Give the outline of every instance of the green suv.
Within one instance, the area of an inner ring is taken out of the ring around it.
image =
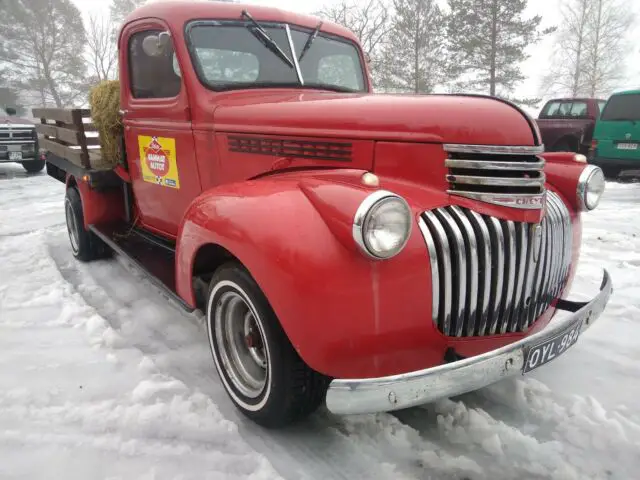
[[[609,99],[596,123],[588,162],[600,166],[607,177],[614,178],[623,170],[640,170],[640,90],[630,90],[613,94]]]

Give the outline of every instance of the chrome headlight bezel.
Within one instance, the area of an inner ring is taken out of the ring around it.
[[[408,203],[400,196],[392,192],[384,190],[377,190],[366,197],[359,206],[354,217],[352,232],[354,241],[366,256],[373,259],[380,260],[392,258],[400,253],[404,248],[408,242],[413,228],[412,213]],[[386,252],[377,251],[371,246],[367,240],[367,227],[372,217],[379,209],[384,204],[391,201],[397,202],[407,218],[407,223],[408,227],[403,241],[395,248]]]
[[[582,211],[590,211],[595,209],[598,205],[604,192],[606,185],[605,175],[600,167],[593,165],[588,165],[583,170],[578,180],[577,191],[577,196],[578,204]],[[593,187],[593,182],[598,182],[601,181],[603,186],[602,191],[595,202],[590,202],[588,198],[589,193],[593,193],[589,191],[590,185]]]

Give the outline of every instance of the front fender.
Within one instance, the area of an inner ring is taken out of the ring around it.
[[[395,258],[384,261],[372,261],[350,246],[346,237],[334,234],[352,216],[360,202],[371,190],[325,179],[327,188],[316,188],[323,183],[317,178],[311,183],[300,177],[285,175],[218,187],[199,196],[188,210],[178,235],[176,283],[178,294],[190,304],[195,305],[191,276],[195,255],[203,245],[214,244],[224,247],[246,267],[265,294],[294,347],[310,367],[332,377],[363,377],[393,374],[441,362],[447,345],[430,320],[431,304],[431,285],[429,263],[424,241],[418,229],[414,227],[406,248]]]

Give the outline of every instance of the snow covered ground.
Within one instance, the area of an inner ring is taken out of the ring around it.
[[[580,273],[584,278],[574,286],[574,299],[597,292],[602,266],[613,276],[614,294],[605,315],[566,355],[524,379],[508,380],[472,394],[393,414],[336,417],[322,410],[305,423],[283,431],[265,431],[242,418],[227,399],[213,368],[201,320],[176,310],[121,260],[101,261],[89,267],[72,260],[64,224],[63,185],[43,174],[28,177],[20,166],[0,165],[0,479],[249,479],[253,480],[280,479],[457,479],[637,479],[640,466],[640,227],[640,184],[610,184],[599,211],[585,216],[585,243]]]

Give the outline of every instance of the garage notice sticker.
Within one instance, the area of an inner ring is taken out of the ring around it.
[[[138,140],[140,152],[142,175],[144,181],[166,187],[180,189],[178,168],[176,161],[175,139],[155,136],[138,136]]]

